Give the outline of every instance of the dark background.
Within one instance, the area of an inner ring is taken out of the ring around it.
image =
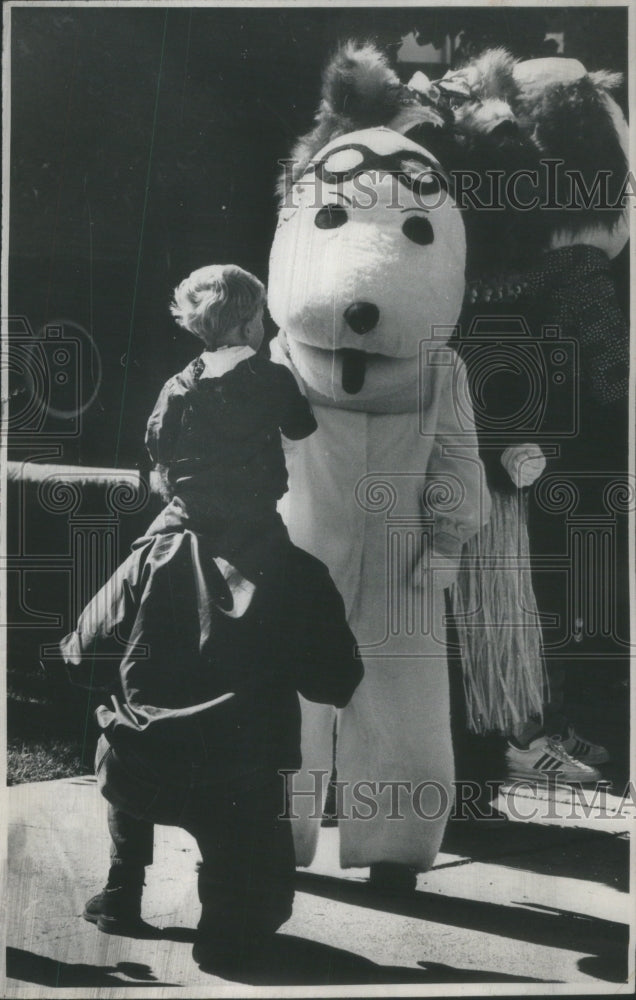
[[[64,319],[63,333],[79,340],[81,359],[65,390],[51,379],[52,400],[58,410],[67,409],[69,385],[79,382],[85,401],[97,385],[95,345],[103,369],[98,393],[70,435],[68,419],[50,415],[41,429],[64,443],[59,461],[106,466],[144,466],[144,424],[163,381],[196,354],[199,342],[174,326],[167,308],[173,286],[194,268],[210,262],[235,262],[265,278],[276,213],[274,190],[278,160],[287,155],[296,137],[310,127],[319,98],[321,68],[338,41],[351,37],[376,40],[394,55],[404,36],[415,30],[419,42],[441,46],[450,34],[454,40],[453,64],[489,45],[503,44],[521,58],[551,53],[547,32],[564,32],[565,54],[579,58],[590,68],[627,69],[627,12],[625,8],[477,9],[324,8],[318,9],[88,7],[27,7],[12,10],[10,312],[23,317],[36,337],[50,324]],[[19,383],[12,389],[18,402],[30,388]],[[399,71],[406,80],[417,66],[401,64]],[[446,64],[423,67],[440,76]]]

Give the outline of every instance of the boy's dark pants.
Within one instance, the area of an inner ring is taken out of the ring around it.
[[[284,778],[275,773],[258,771],[231,781],[204,782],[194,767],[184,776],[181,785],[170,786],[136,756],[114,750],[103,735],[98,743],[96,769],[100,789],[109,802],[108,821],[111,838],[111,864],[145,867],[153,861],[153,824],[174,825],[185,829],[196,839],[202,858],[198,880],[199,897],[202,905],[198,939],[222,940],[240,947],[263,935],[273,934],[291,915],[294,890],[295,859],[289,818],[280,818],[286,810]]]

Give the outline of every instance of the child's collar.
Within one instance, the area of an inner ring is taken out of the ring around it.
[[[203,351],[200,357],[204,367],[201,372],[199,378],[218,378],[234,368],[242,361],[254,356],[256,352],[248,345],[222,347],[215,351]]]

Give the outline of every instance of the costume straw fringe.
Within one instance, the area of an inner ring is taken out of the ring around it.
[[[493,492],[491,521],[464,546],[458,578],[452,592],[453,608],[461,650],[468,727],[474,732],[483,733],[494,731],[510,733],[514,725],[541,715],[547,688],[547,679],[542,651],[542,637],[531,577],[525,499],[521,493],[509,494]]]

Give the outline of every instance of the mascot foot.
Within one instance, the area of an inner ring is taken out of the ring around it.
[[[370,877],[369,884],[375,890],[397,894],[410,894],[416,892],[417,870],[412,867],[397,863],[379,862],[370,865]]]

